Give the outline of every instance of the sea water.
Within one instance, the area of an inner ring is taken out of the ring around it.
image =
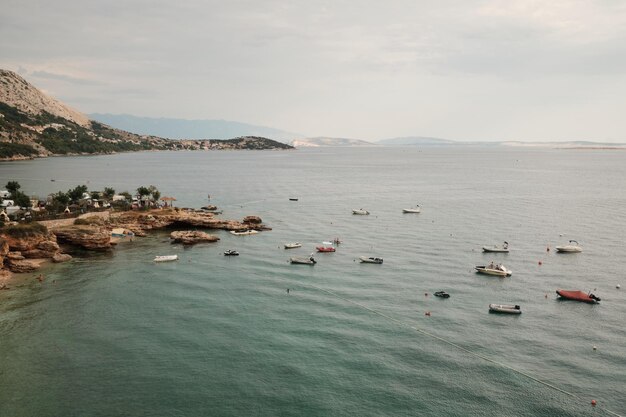
[[[0,183],[17,179],[26,193],[43,196],[83,184],[96,191],[110,185],[119,192],[153,184],[181,208],[216,204],[228,220],[256,214],[274,230],[250,236],[234,236],[218,230],[219,242],[186,247],[170,244],[166,230],[117,246],[112,252],[79,257],[68,263],[46,267],[42,284],[31,275],[16,276],[9,291],[0,291],[0,415],[5,416],[330,416],[565,416],[626,414],[626,294],[615,286],[626,283],[626,153],[621,151],[465,147],[394,147],[301,149],[296,151],[152,152],[89,157],[64,157],[0,164]],[[316,266],[288,264],[289,256],[309,256],[322,241],[342,239],[336,253],[316,254]],[[603,300],[597,305],[556,300],[557,288],[592,291]],[[510,279],[476,275],[474,267],[491,261],[502,263],[514,272]],[[521,316],[488,314],[488,303],[519,304]],[[557,255],[553,247],[575,238],[584,249],[580,254]],[[505,242],[510,244],[510,254],[483,254],[480,247]],[[154,264],[154,255],[178,254],[178,262]],[[384,257],[383,265],[358,263],[358,256]],[[403,215],[402,211],[418,203],[423,212]],[[283,243],[302,242],[301,249],[284,250]],[[432,296],[438,289],[451,293],[449,300]],[[239,257],[223,257],[225,249],[238,249]],[[359,207],[371,211],[369,216],[351,215]]]

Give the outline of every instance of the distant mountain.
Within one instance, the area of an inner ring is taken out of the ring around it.
[[[459,144],[459,142],[454,141],[450,140],[431,137],[409,136],[411,137],[399,137],[379,140],[375,143],[382,145],[426,145],[430,146],[435,145],[450,145]]]
[[[113,127],[145,135],[153,135],[173,139],[225,139],[242,136],[258,136],[269,137],[282,142],[288,142],[301,135],[273,128],[253,125],[239,122],[222,120],[192,120],[168,118],[157,118],[141,117],[125,114],[105,114],[95,113],[88,115],[93,119]]]
[[[0,160],[8,160],[44,157],[52,155],[101,154],[146,150],[174,150],[245,149],[284,149],[293,147],[267,138],[246,136],[230,140],[172,140],[154,136],[138,135],[91,120],[85,115],[46,95],[14,72],[0,69]]]
[[[365,146],[376,146],[376,144],[362,140],[356,139],[337,138],[325,137],[316,137],[312,138],[302,138],[294,140],[291,143],[292,146],[297,147],[342,147]]]

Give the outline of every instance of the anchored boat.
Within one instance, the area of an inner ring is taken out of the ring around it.
[[[476,266],[475,268],[478,273],[503,277],[511,276],[512,271],[507,269],[504,265],[499,264],[495,265],[492,263],[486,266]]]
[[[313,265],[317,263],[314,258],[315,257],[311,256],[307,258],[303,257],[294,257],[290,258],[290,263],[293,264],[300,264]]]
[[[377,257],[368,257],[363,256],[359,257],[361,263],[367,263],[378,264],[382,264],[383,262],[383,258]]]
[[[352,212],[355,215],[369,215],[370,213],[370,212],[361,208],[362,209],[353,209]]]
[[[519,305],[511,305],[493,304],[489,304],[489,312],[495,313],[514,314],[520,314],[522,313],[521,308]]]
[[[224,253],[225,256],[239,256],[239,253],[235,250],[226,250]]]
[[[288,243],[284,244],[284,248],[286,249],[290,249],[299,248],[303,245],[302,244],[298,242],[293,242],[295,243]]]
[[[315,249],[319,252],[335,252],[336,250],[334,247],[330,246],[319,246]]]
[[[238,236],[244,236],[249,235],[258,234],[259,232],[255,230],[248,230],[246,231],[230,231],[231,234]]]
[[[443,298],[449,298],[450,296],[450,294],[444,291],[438,291],[434,293],[435,296]]]
[[[593,304],[597,303],[602,300],[593,294],[578,290],[567,290],[557,289],[556,292],[562,299],[572,300],[584,302]]]
[[[421,211],[421,209],[419,205],[416,205],[416,207],[409,208],[405,208],[403,209],[403,213],[420,213]]]
[[[165,255],[161,256],[155,256],[154,261],[155,262],[163,262],[174,261],[178,260],[178,255]]]
[[[482,247],[483,252],[488,253],[509,253],[508,244],[508,242],[504,241],[503,246],[499,246],[495,245],[491,247],[485,246]]]
[[[577,253],[582,252],[582,249],[577,241],[574,240],[570,240],[568,245],[555,246],[558,253]]]

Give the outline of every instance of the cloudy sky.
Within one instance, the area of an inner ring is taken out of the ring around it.
[[[626,2],[619,0],[588,1],[534,0],[461,0],[317,1],[187,0],[183,1],[139,0],[0,0],[0,68],[15,70],[38,87],[85,113],[126,113],[140,116],[194,119],[226,119],[273,127],[312,136],[348,137],[370,140],[401,136],[431,136],[459,140],[588,140],[626,142]]]

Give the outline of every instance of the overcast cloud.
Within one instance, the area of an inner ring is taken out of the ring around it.
[[[350,137],[369,140],[414,135],[463,140],[569,140],[626,141],[626,119],[623,115],[626,93],[626,1],[523,1],[519,0],[457,1],[314,1],[234,1],[60,0],[54,1],[0,0],[0,67],[19,71],[28,81],[83,112],[126,113],[140,116],[197,119],[224,119],[258,124],[314,136]]]

